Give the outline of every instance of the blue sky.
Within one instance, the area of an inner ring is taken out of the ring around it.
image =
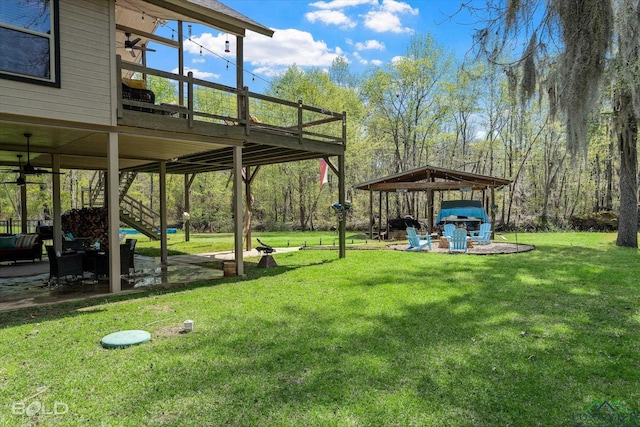
[[[328,69],[335,58],[341,56],[349,62],[351,70],[360,73],[372,67],[382,66],[403,55],[412,35],[430,33],[436,41],[462,59],[471,46],[475,19],[461,10],[461,2],[457,0],[335,0],[315,1],[293,0],[222,0],[223,4],[276,31],[271,38],[248,31],[245,41],[245,83],[252,91],[261,92],[266,84],[291,65]],[[223,52],[227,35],[195,24],[191,29],[191,38],[195,43],[185,42],[186,55],[185,65],[195,76],[206,80],[229,85],[235,85],[234,37],[229,37],[231,53]],[[177,68],[175,54],[165,53],[161,46],[152,46],[159,51],[148,56],[149,65],[165,69]],[[159,28],[158,33],[171,37],[171,22],[166,28]]]

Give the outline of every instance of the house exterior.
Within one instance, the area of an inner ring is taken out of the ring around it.
[[[54,172],[69,169],[102,170],[107,174],[105,198],[109,212],[110,270],[118,273],[119,181],[124,172],[157,172],[160,178],[160,220],[162,260],[166,262],[166,195],[164,185],[166,174],[184,174],[186,191],[195,173],[223,170],[232,170],[236,226],[235,248],[238,274],[243,275],[242,244],[243,201],[250,190],[249,176],[243,181],[241,170],[245,167],[257,171],[261,165],[324,157],[339,177],[341,200],[344,204],[344,155],[346,144],[346,114],[304,105],[303,100],[287,101],[253,93],[243,83],[244,38],[248,30],[271,38],[273,31],[214,0],[13,0],[3,0],[0,4],[0,164],[21,168],[20,175],[27,174],[25,163]],[[198,23],[235,38],[236,87],[228,87],[195,78],[184,70],[184,43],[188,42],[184,28],[190,23]],[[174,48],[180,65],[177,73],[146,67],[146,55],[154,54],[147,47],[150,41]],[[174,103],[155,102],[154,94],[144,87],[148,75],[175,81],[179,94]],[[51,175],[53,183],[54,246],[61,247],[60,174]],[[170,21],[177,29],[177,38],[167,39],[155,34],[156,27]],[[214,108],[199,108],[198,96],[205,93],[220,101]],[[110,274],[111,291],[120,291],[119,274]],[[344,256],[344,228],[341,234],[340,256]]]

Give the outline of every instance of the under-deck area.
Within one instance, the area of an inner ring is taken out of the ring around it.
[[[168,227],[167,174],[184,175],[184,213],[189,211],[189,191],[196,174],[215,171],[229,171],[230,192],[233,202],[234,250],[238,275],[243,275],[243,205],[250,201],[251,183],[261,166],[323,158],[338,178],[339,203],[344,204],[345,186],[346,114],[307,104],[304,99],[284,99],[252,92],[244,85],[244,44],[247,30],[270,38],[273,30],[217,2],[154,2],[143,0],[129,0],[125,2],[93,1],[50,11],[53,30],[50,78],[35,82],[28,75],[2,81],[4,100],[0,114],[0,163],[19,175],[14,181],[20,188],[22,231],[26,232],[28,218],[26,185],[30,176],[50,175],[53,246],[60,251],[63,211],[67,208],[65,175],[72,170],[95,171],[88,192],[89,208],[101,208],[100,212],[93,211],[75,223],[91,224],[93,229],[78,236],[99,238],[112,255],[109,259],[110,292],[118,292],[123,288],[118,278],[118,229],[122,224],[142,230],[131,223],[135,219],[148,237],[160,239],[160,263],[167,266],[168,258],[166,231]],[[189,41],[192,22],[212,28],[234,37],[235,84],[228,86],[197,78],[185,65],[185,42]],[[127,191],[138,172],[157,174],[157,212],[150,214],[137,199],[134,204],[127,199]],[[162,55],[174,56],[176,66],[172,72],[147,66],[147,53],[156,51],[152,42],[171,48]],[[89,27],[93,42],[90,54],[71,39],[58,36],[77,33]],[[177,27],[176,39],[156,30],[168,22]],[[341,258],[345,255],[344,224],[339,228]],[[84,189],[76,205],[85,208]]]

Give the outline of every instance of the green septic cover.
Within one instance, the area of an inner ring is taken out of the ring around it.
[[[102,338],[101,343],[104,348],[125,348],[134,345],[140,344],[149,341],[151,337],[150,333],[142,330],[126,330],[112,333]]]

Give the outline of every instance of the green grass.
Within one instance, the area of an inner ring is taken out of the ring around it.
[[[232,250],[234,243],[234,233],[204,233],[200,234],[190,233],[190,242],[185,242],[185,236],[182,231],[175,234],[168,234],[168,255],[203,253]],[[325,232],[252,232],[252,248],[258,246],[257,238],[261,239],[265,244],[275,247],[332,246],[339,244],[338,233],[327,231]],[[346,232],[346,243],[348,247],[375,247],[384,246],[389,243],[368,239],[364,233],[356,232]],[[136,252],[148,256],[160,256],[160,242],[151,240],[141,235],[130,235],[129,237],[139,239],[136,248]]]
[[[0,425],[23,425],[329,426],[572,426],[572,413],[582,411],[595,400],[619,401],[628,409],[640,413],[640,307],[638,250],[615,247],[615,234],[519,234],[519,242],[536,244],[537,250],[522,254],[487,256],[348,250],[346,259],[338,259],[335,251],[304,251],[275,255],[279,267],[263,270],[248,267],[246,276],[170,290],[64,304],[0,314]],[[123,329],[144,329],[152,333],[152,342],[122,350],[103,350],[98,342],[106,334]],[[50,413],[56,401],[69,406],[66,414],[13,415],[12,409],[18,401],[43,403]],[[184,319],[194,319],[195,333],[177,334]]]

